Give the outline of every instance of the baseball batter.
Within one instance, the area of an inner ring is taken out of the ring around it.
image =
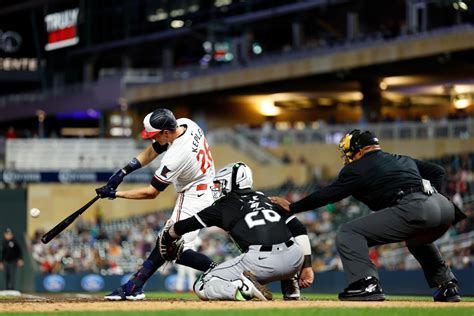
[[[213,158],[208,144],[202,130],[196,123],[189,119],[183,118],[177,120],[169,109],[159,108],[145,117],[143,122],[145,128],[142,134],[143,139],[153,139],[153,144],[149,146],[126,166],[115,173],[104,187],[95,190],[101,198],[154,199],[172,183],[178,193],[177,201],[172,214],[172,220],[177,221],[194,216],[197,212],[211,205],[214,201],[211,189],[215,172]],[[104,297],[108,300],[139,300],[144,299],[143,285],[165,261],[161,257],[156,247],[155,247],[148,258],[144,261],[143,265],[128,282]],[[125,191],[115,191],[126,175],[149,163],[163,152],[163,156],[160,165],[153,177],[149,186]],[[208,257],[195,251],[193,242],[199,231],[195,230],[184,235],[184,251],[177,263],[185,265],[201,271],[207,271],[214,263]]]
[[[246,300],[254,297],[263,300],[272,300],[272,295],[262,284],[278,280],[289,280],[298,273],[301,288],[311,286],[314,277],[311,265],[311,249],[306,230],[296,217],[287,215],[280,208],[275,205],[262,193],[253,191],[252,186],[253,181],[251,169],[242,162],[229,164],[219,171],[215,179],[219,185],[219,189],[224,195],[213,204],[190,218],[177,222],[164,233],[169,233],[169,238],[176,239],[200,228],[212,226],[217,226],[228,232],[230,236],[243,253],[238,257],[222,263],[206,272],[195,284],[194,289],[197,296],[203,300]]]

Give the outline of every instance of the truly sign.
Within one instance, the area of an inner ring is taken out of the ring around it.
[[[79,12],[79,8],[75,8],[68,10],[54,13],[46,15],[45,18],[46,27],[48,35],[48,42],[45,47],[45,51],[49,51],[78,44],[79,40],[77,29],[77,25]]]

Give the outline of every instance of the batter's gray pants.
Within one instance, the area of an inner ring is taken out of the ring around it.
[[[289,248],[284,243],[275,245],[274,244],[271,251],[260,251],[261,246],[250,246],[248,251],[237,257],[218,265],[214,268],[206,272],[195,284],[194,289],[197,296],[204,300],[233,300],[240,284],[238,281],[244,271],[248,271],[252,272],[260,283],[265,284],[273,281],[290,279],[299,272],[302,266],[304,257],[303,252],[295,241]]]
[[[369,276],[373,276],[379,278],[376,268],[368,256],[369,248],[376,245],[405,241],[408,249],[420,264],[430,287],[435,287],[445,282],[455,278],[451,271],[441,256],[437,247],[433,242],[445,233],[449,228],[454,219],[454,205],[438,192],[430,196],[420,192],[407,195],[395,206],[386,208],[342,225],[340,227],[337,234],[336,243],[342,262],[346,278],[349,284]]]

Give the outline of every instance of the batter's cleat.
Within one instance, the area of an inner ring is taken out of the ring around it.
[[[449,281],[439,286],[437,290],[433,293],[433,298],[435,302],[460,302],[461,298],[459,294],[459,288],[456,283],[457,282],[451,281]]]
[[[258,282],[255,276],[249,271],[244,271],[240,278],[243,284],[240,290],[243,296],[247,299],[257,298],[264,301],[268,300],[272,300],[272,293],[263,285]]]
[[[385,301],[385,296],[380,285],[378,281],[375,277],[370,276],[350,284],[348,288],[344,289],[344,292],[338,294],[339,300],[344,301]]]
[[[132,291],[127,291],[123,289],[125,285],[116,289],[111,293],[105,296],[104,299],[106,300],[113,301],[130,300],[135,301],[140,300],[144,300],[145,298],[145,294],[142,287],[135,288],[134,287]]]
[[[104,297],[105,300],[114,301],[126,300],[126,295],[122,288],[123,287],[120,287],[116,289],[111,293],[109,294]]]
[[[130,294],[126,296],[126,299],[129,300],[135,301],[140,300],[144,300],[146,296],[143,290],[143,288],[139,287],[141,288],[138,288]]]
[[[300,298],[300,289],[298,281],[298,277],[296,274],[294,277],[288,280],[281,280],[281,287],[284,301],[285,300],[299,300]]]

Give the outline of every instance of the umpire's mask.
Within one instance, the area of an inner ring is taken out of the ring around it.
[[[344,166],[352,162],[356,154],[363,148],[367,146],[374,145],[379,145],[379,140],[374,134],[369,131],[361,132],[360,130],[356,129],[342,137],[339,143],[339,148],[342,154],[341,157],[344,158]]]

